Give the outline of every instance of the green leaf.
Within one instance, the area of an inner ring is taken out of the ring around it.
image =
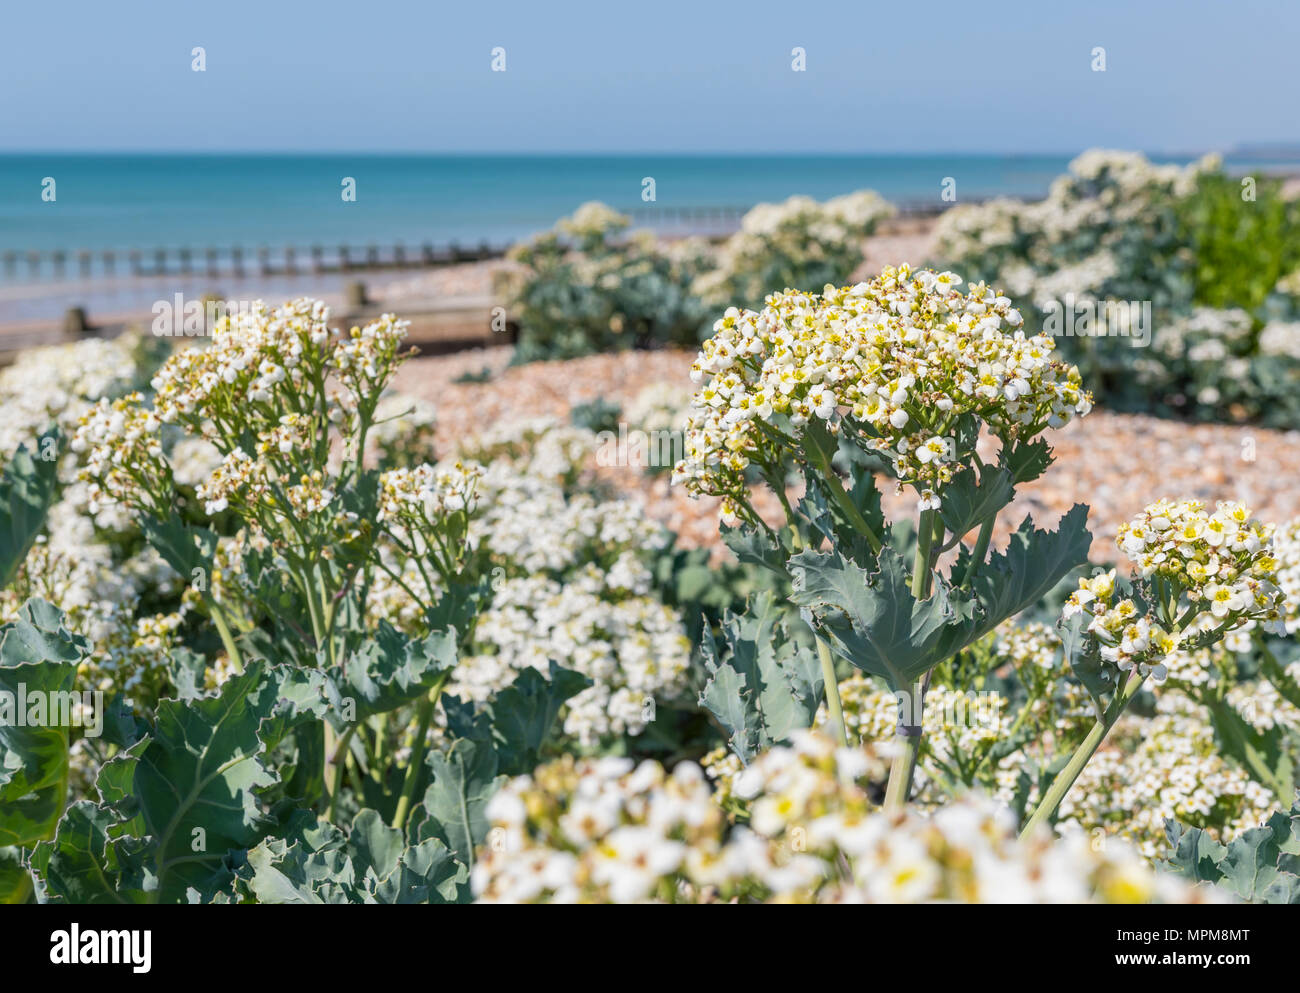
[[[18,619],[0,628],[0,846],[30,847],[52,835],[67,799],[72,705],[83,701],[74,691],[79,661],[91,650],[88,641],[65,630],[63,613],[43,600],[30,600],[22,607]],[[32,700],[40,703],[40,712],[32,710]]]
[[[878,558],[878,570],[870,573],[836,553],[806,551],[791,558],[789,569],[795,587],[790,599],[808,609],[816,628],[827,636],[838,652],[858,668],[882,678],[896,692],[909,690],[925,673],[975,638],[978,621],[974,602],[936,576],[933,596],[920,602],[911,595],[908,573],[899,554],[890,546],[884,546]]]
[[[424,808],[436,826],[432,833],[447,846],[456,860],[471,869],[474,865],[474,849],[486,840],[489,824],[486,813],[486,804],[507,778],[498,774],[498,756],[490,743],[458,738],[447,752],[430,752],[426,760],[433,776],[424,796]]]
[[[32,892],[31,875],[23,861],[23,848],[12,847],[0,847],[0,905],[8,905],[26,902]]]
[[[785,740],[792,730],[811,726],[824,691],[819,663],[813,651],[792,639],[775,598],[769,590],[752,597],[745,613],[738,616],[726,611],[721,628],[728,652],[721,654],[711,634],[706,632],[702,647],[709,677],[698,702],[714,715],[729,735],[728,744],[746,765],[758,752]]]
[[[1295,795],[1294,768],[1283,725],[1277,725],[1261,731],[1244,720],[1234,707],[1224,699],[1212,699],[1207,701],[1219,746],[1222,752],[1238,762],[1252,778],[1281,798]]]
[[[217,542],[217,535],[209,529],[186,524],[177,514],[171,514],[165,520],[144,515],[139,522],[147,541],[171,567],[187,582],[192,582],[195,577],[195,571],[200,570],[205,584],[210,583],[213,558]]]
[[[979,603],[981,615],[973,637],[980,637],[995,629],[1002,622],[1034,604],[1076,567],[1086,563],[1092,537],[1086,526],[1087,505],[1077,504],[1061,519],[1058,530],[1051,532],[1036,529],[1028,516],[1011,536],[1006,551],[995,553],[977,568],[970,587]]]
[[[790,550],[776,541],[767,533],[750,524],[746,524],[737,527],[725,526],[720,527],[720,535],[723,542],[736,556],[740,562],[755,565],[771,572],[783,575]]]
[[[0,589],[8,586],[26,557],[43,525],[57,485],[57,458],[34,457],[25,445],[20,445],[0,476]],[[58,433],[53,430],[38,439],[37,448],[42,455],[51,449],[57,455]]]
[[[499,772],[505,775],[517,775],[530,771],[537,763],[544,743],[564,703],[593,684],[589,678],[577,672],[561,668],[552,660],[549,664],[549,678],[533,667],[522,671],[510,686],[498,692],[486,706],[499,763]]]
[[[1028,442],[1016,442],[1008,448],[1004,446],[999,456],[999,463],[1010,472],[1013,485],[1024,484],[1040,477],[1052,463],[1052,450],[1045,440],[1039,438]]]
[[[1171,849],[1168,859],[1160,866],[1196,881],[1222,885],[1244,900],[1254,903],[1300,903],[1300,803],[1296,803],[1288,814],[1278,811],[1272,814],[1264,826],[1246,830],[1224,845],[1217,842],[1200,829],[1190,828],[1172,821],[1166,822],[1166,833]]]
[[[1279,813],[1272,816],[1266,826],[1247,830],[1230,844],[1221,864],[1226,882],[1241,898],[1254,902],[1281,903],[1300,903],[1300,877],[1278,870],[1278,862],[1281,855],[1280,843],[1288,837],[1292,829],[1292,822],[1284,815]]]
[[[135,849],[126,841],[110,839],[110,830],[116,826],[117,820],[113,812],[90,802],[82,801],[69,807],[60,821],[54,840],[40,843],[33,852],[32,867],[42,882],[47,902],[78,904],[139,904],[151,901],[145,886],[152,888],[155,882],[142,871]]]
[[[1227,853],[1227,848],[1201,828],[1190,828],[1170,819],[1166,823],[1166,836],[1172,851],[1164,866],[1196,882],[1218,883],[1224,876],[1220,865]]]
[[[1014,480],[1011,471],[1006,468],[979,463],[978,476],[975,466],[968,467],[959,473],[944,487],[940,514],[948,531],[960,538],[987,520],[991,519],[1014,498]]]
[[[349,699],[354,703],[357,720],[396,709],[423,696],[452,669],[457,659],[456,629],[435,631],[422,638],[409,638],[382,620],[376,633],[334,671],[330,698],[335,707],[343,708]]]
[[[259,803],[259,792],[277,783],[278,777],[263,763],[263,754],[299,722],[310,720],[316,712],[308,691],[320,676],[255,664],[226,682],[217,694],[186,702],[163,699],[158,703],[156,723],[148,736],[104,764],[98,782],[103,805],[77,804],[61,822],[54,841],[40,844],[32,865],[41,867],[49,900],[71,902],[94,902],[120,899],[172,903],[209,898],[230,885],[230,854],[254,847],[277,825]]]

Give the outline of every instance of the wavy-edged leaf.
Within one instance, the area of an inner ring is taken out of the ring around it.
[[[217,535],[209,529],[188,524],[177,515],[173,514],[165,518],[157,518],[146,515],[140,519],[140,527],[149,543],[158,553],[187,583],[195,577],[195,570],[202,570],[202,576],[205,582],[210,582],[213,559],[217,543]]]
[[[268,838],[247,853],[238,873],[238,891],[262,903],[333,904],[389,903],[462,903],[467,896],[468,870],[453,859],[443,842],[431,838],[408,847],[401,831],[388,827],[376,810],[364,809],[357,814],[347,835],[305,811],[298,811],[282,837]]]
[[[433,778],[425,793],[423,806],[433,823],[423,837],[436,837],[446,845],[456,860],[472,870],[474,864],[474,849],[485,841],[489,826],[486,811],[487,803],[507,778],[498,774],[498,757],[491,743],[458,738],[446,752],[430,752],[426,759]]]
[[[1278,811],[1272,814],[1263,826],[1246,830],[1224,844],[1217,842],[1200,829],[1187,827],[1171,820],[1166,823],[1166,833],[1171,849],[1163,867],[1196,881],[1220,885],[1229,889],[1240,898],[1253,903],[1292,904],[1300,903],[1300,803],[1296,803],[1288,814]]]
[[[78,663],[90,652],[89,642],[65,629],[63,612],[43,600],[30,600],[22,607],[18,618],[0,629],[0,846],[30,847],[52,835],[67,799],[72,707],[84,701],[75,690]]]
[[[552,728],[561,709],[568,700],[593,684],[589,678],[577,672],[559,667],[551,659],[547,677],[535,668],[528,668],[519,674],[511,685],[498,692],[486,706],[498,758],[499,772],[505,775],[517,775],[530,771],[539,759],[543,745]]]
[[[702,646],[709,679],[700,695],[700,704],[710,711],[729,734],[728,745],[746,765],[759,752],[786,739],[792,730],[811,726],[824,689],[818,662],[809,648],[792,639],[773,593],[765,591],[751,598],[745,614],[724,613],[722,631],[727,651],[721,654],[711,634],[706,634]]]
[[[1004,621],[1035,603],[1076,567],[1086,563],[1092,537],[1086,526],[1088,510],[1087,505],[1077,504],[1061,518],[1058,530],[1049,532],[1035,528],[1029,516],[1011,536],[1005,551],[995,553],[976,569],[971,586],[981,609],[980,621],[974,636],[979,637],[991,631]]]
[[[452,669],[457,659],[457,636],[455,628],[435,631],[422,638],[410,638],[382,620],[376,633],[332,672],[333,680],[329,693],[332,704],[342,709],[347,700],[353,701],[357,720],[396,709],[421,697]]]
[[[974,601],[936,577],[934,594],[919,602],[911,595],[908,573],[899,554],[888,545],[878,555],[878,569],[872,573],[836,553],[804,552],[791,558],[789,569],[795,585],[791,600],[811,611],[818,630],[828,636],[837,651],[857,667],[884,679],[895,692],[908,690],[922,675],[973,639],[979,621]]]
[[[58,432],[52,431],[42,436],[37,443],[38,455],[34,455],[25,445],[20,445],[0,476],[0,588],[7,587],[23,562],[43,525],[57,485],[57,458],[38,457],[50,452],[57,456]]]
[[[168,903],[205,899],[229,886],[229,854],[254,847],[276,824],[258,802],[258,793],[278,781],[262,760],[265,752],[297,722],[313,716],[302,686],[311,676],[256,664],[226,682],[217,694],[186,702],[162,699],[150,734],[103,765],[98,782],[103,805],[80,804],[61,821],[54,841],[38,846],[48,898],[54,901],[91,902],[122,897]]]
[[[1220,865],[1227,853],[1227,848],[1202,829],[1188,827],[1170,819],[1166,824],[1166,837],[1171,849],[1168,860],[1162,865],[1195,882],[1218,883],[1224,877]]]
[[[978,471],[973,465],[956,474],[944,488],[940,514],[948,531],[958,536],[963,536],[986,520],[992,518],[1014,498],[1014,479],[1011,471],[1001,466],[980,463]]]

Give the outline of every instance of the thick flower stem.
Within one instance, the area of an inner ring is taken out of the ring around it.
[[[1137,676],[1119,691],[1106,712],[1099,718],[1078,747],[1068,763],[1056,777],[1023,829],[1021,838],[1029,836],[1053,815],[1074,783],[1145,680],[1146,676]]]
[[[420,703],[417,715],[417,730],[405,776],[402,793],[398,801],[391,826],[396,829],[403,829],[412,804],[414,794],[424,762],[427,745],[427,735],[435,706],[448,676],[444,674]]]
[[[886,810],[894,811],[903,809],[910,796],[921,740],[920,725],[906,729],[907,733],[901,723],[895,741],[898,751],[892,760],[884,804]],[[919,693],[919,686],[913,691]]]
[[[814,629],[814,637],[821,666],[828,713],[834,733],[845,746],[849,744],[846,727],[843,720],[842,707],[833,657],[828,644]],[[793,547],[798,551],[805,547],[792,511],[784,495],[779,493],[786,509]]]
[[[962,588],[968,587],[983,561],[989,546],[996,517],[996,514],[985,520],[981,527],[966,570],[960,584]]]
[[[216,628],[231,664],[237,674],[242,674],[244,670],[242,656],[238,648],[231,631],[223,615],[220,607],[211,602],[210,616]]]
[[[884,806],[891,811],[901,809],[909,799],[923,731],[924,682],[915,682],[899,697],[900,716],[895,741],[899,750],[892,761]],[[917,531],[917,541],[911,587],[913,598],[920,601],[930,595],[932,573],[931,552],[936,531],[934,510],[928,509],[920,514]]]
[[[847,729],[844,722],[833,657],[828,645],[820,636],[814,636],[822,670],[828,714],[834,734],[845,745],[849,744]]]

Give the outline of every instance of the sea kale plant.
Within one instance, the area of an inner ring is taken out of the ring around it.
[[[1137,569],[1126,596],[1114,569],[1082,580],[1062,610],[1063,650],[1074,674],[1084,683],[1096,709],[1096,722],[1052,784],[1029,821],[1029,827],[1049,819],[1105,737],[1148,679],[1164,682],[1172,659],[1195,665],[1196,652],[1219,643],[1236,630],[1256,625],[1268,633],[1285,634],[1285,594],[1276,584],[1278,563],[1272,548],[1273,527],[1255,521],[1245,504],[1221,503],[1213,514],[1207,514],[1200,502],[1160,500],[1119,529],[1118,544]]]
[[[885,683],[898,702],[897,740],[884,803],[898,808],[908,800],[925,722],[925,697],[935,670],[1047,594],[1086,560],[1091,542],[1084,505],[1076,505],[1051,533],[1026,520],[1009,534],[1004,550],[990,552],[991,538],[1017,487],[1041,475],[1053,459],[1043,433],[1088,413],[1092,402],[1075,368],[1058,359],[1049,336],[1029,334],[1011,300],[980,283],[963,293],[958,276],[899,267],[858,285],[813,294],[791,291],[770,295],[762,312],[727,310],[691,371],[698,385],[687,430],[686,456],[673,475],[693,494],[719,498],[725,539],[739,557],[787,575],[803,620],[815,633],[815,648],[804,649],[791,635],[794,625],[767,596],[753,599],[746,614],[726,618],[721,644],[704,646],[711,677],[700,698],[729,735],[729,745],[743,763],[813,721],[823,697],[834,734],[845,738],[835,667],[836,656]],[[1246,621],[1278,618],[1279,594],[1270,583],[1269,530],[1254,524],[1240,506],[1207,517],[1197,504],[1159,504],[1150,509],[1119,538],[1141,570],[1133,598],[1111,602],[1117,581],[1112,573],[1089,579],[1067,608],[1066,656],[1096,703],[1097,720],[1037,807],[1026,829],[1050,819],[1072,782],[1145,679],[1174,651],[1212,644]],[[891,524],[885,520],[876,473],[915,495],[915,519]],[[768,486],[784,507],[784,522],[763,519],[750,496],[755,486]],[[1080,612],[1096,623],[1081,628]]]
[[[505,275],[503,288],[510,317],[520,327],[515,362],[569,358],[591,353],[666,345],[694,345],[707,311],[690,288],[703,257],[688,245],[680,251],[662,245],[648,232],[627,233],[629,218],[600,203],[592,202],[559,221],[553,230],[512,248],[509,258],[517,265]]]
[[[1095,149],[1078,156],[1039,203],[1002,199],[953,207],[936,223],[934,263],[1006,288],[1023,306],[1030,324],[1041,314],[1064,356],[1079,366],[1091,389],[1107,407],[1214,421],[1253,421],[1288,429],[1300,423],[1296,397],[1300,379],[1294,319],[1295,281],[1290,278],[1300,264],[1300,201],[1275,178],[1228,175],[1212,156],[1185,167],[1153,164],[1139,154]],[[1143,306],[1150,310],[1144,331],[1133,323]]]
[[[740,230],[727,239],[718,250],[716,267],[702,273],[692,288],[713,313],[732,304],[758,308],[767,293],[793,287],[844,283],[862,262],[864,242],[881,221],[893,215],[896,209],[873,190],[862,190],[820,202],[806,196],[796,196],[778,204],[762,203],[755,206],[743,217]]]
[[[38,754],[5,732],[6,765],[23,769],[17,789],[39,774],[46,820],[31,826],[21,804],[0,807],[0,835],[42,900],[54,902],[165,902],[226,901],[357,902],[448,901],[468,898],[467,876],[484,829],[479,805],[499,774],[525,769],[564,700],[588,685],[584,677],[551,668],[549,680],[535,671],[480,709],[445,701],[451,727],[444,750],[428,753],[432,715],[490,589],[469,534],[481,470],[472,463],[420,464],[379,471],[363,461],[385,388],[404,357],[405,324],[389,316],[340,334],[321,303],[302,299],[273,310],[261,307],[220,321],[208,346],[173,353],[153,378],[151,398],[137,392],[99,401],[83,415],[70,447],[82,460],[91,513],[125,507],[166,562],[187,582],[186,611],[209,617],[220,642],[206,646],[201,625],[169,656],[169,690],[146,712],[117,695],[105,707],[99,765],[89,798],[68,804],[68,734],[46,736]],[[5,659],[21,654],[28,685],[73,677],[90,644],[67,631],[59,610],[35,600],[2,633]],[[366,614],[367,594],[379,574],[409,589],[423,619],[406,632]],[[200,439],[215,450],[207,474],[190,487],[178,482],[174,455],[185,440]],[[395,556],[415,564],[418,581],[391,569]]]

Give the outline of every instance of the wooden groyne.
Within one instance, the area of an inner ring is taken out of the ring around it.
[[[207,276],[213,278],[300,276],[434,268],[502,258],[510,246],[482,241],[474,245],[464,245],[454,241],[440,246],[428,241],[417,245],[368,243],[359,245],[291,244],[280,246],[184,246],[91,250],[87,249],[35,251],[7,250],[0,252],[0,277],[5,283],[61,281],[105,277]],[[637,226],[722,236],[737,229],[750,206],[680,206],[664,203],[646,203],[620,209]],[[898,219],[934,218],[956,204],[935,198],[895,201]],[[961,203],[979,203],[989,198],[962,199]]]
[[[208,276],[214,278],[254,276],[263,277],[317,275],[374,271],[435,268],[503,257],[509,246],[483,242],[471,247],[454,242],[440,247],[428,242],[413,247],[401,243],[385,246],[376,244],[327,246],[317,245],[260,246],[162,247],[151,249],[100,250],[0,251],[0,273],[6,282],[40,282],[107,277]]]

